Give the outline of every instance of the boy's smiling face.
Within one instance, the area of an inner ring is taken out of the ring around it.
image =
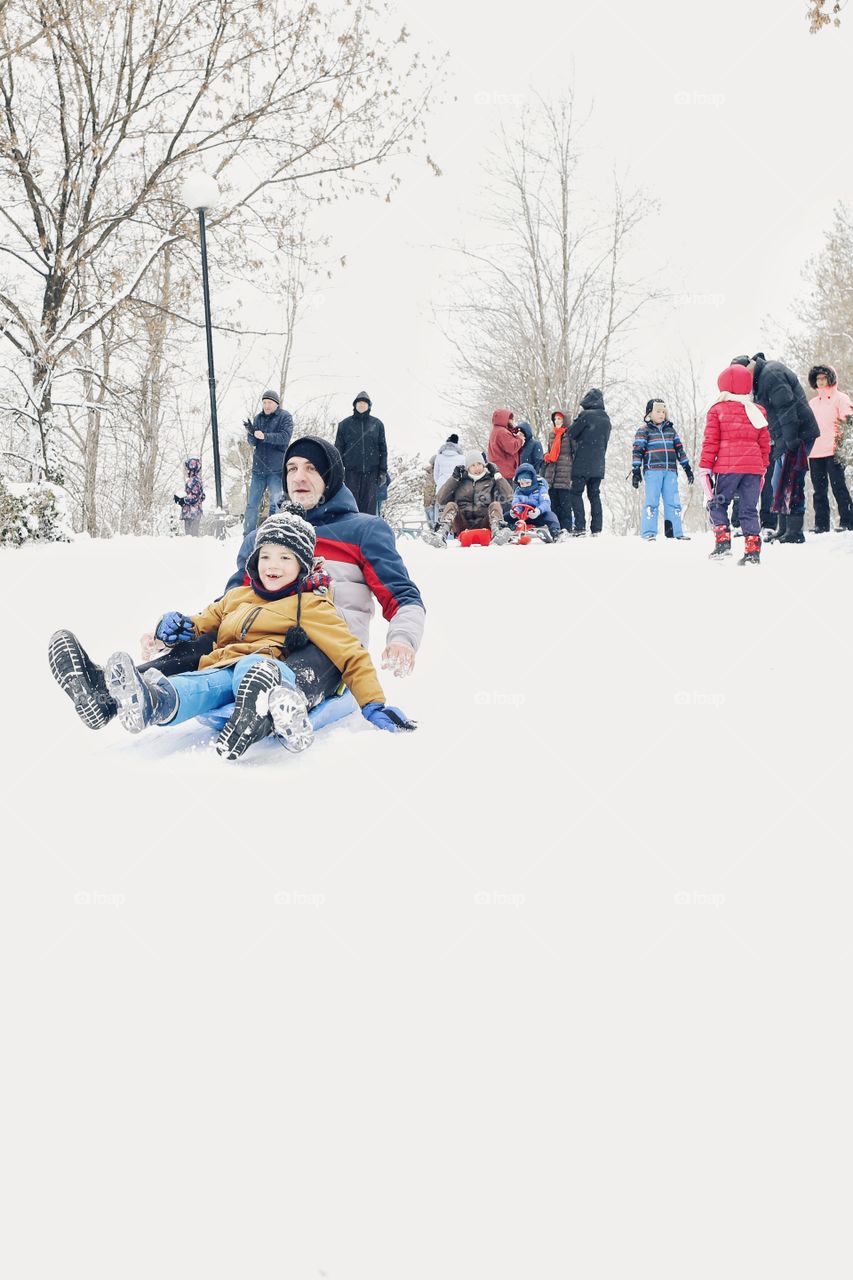
[[[269,591],[279,591],[294,583],[299,575],[301,565],[295,556],[285,547],[275,544],[263,544],[260,549],[258,560],[258,576],[263,587]]]

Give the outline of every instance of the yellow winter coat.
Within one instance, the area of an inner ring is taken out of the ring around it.
[[[297,624],[297,598],[296,594],[277,600],[265,600],[247,586],[231,589],[220,599],[192,618],[198,636],[216,629],[217,635],[214,650],[200,659],[199,670],[232,665],[244,656],[255,653],[268,655],[286,662],[282,649],[285,632]],[[385,697],[369,655],[337,613],[328,595],[306,592],[302,596],[300,624],[309,638],[337,667],[360,706],[373,702],[385,703]]]

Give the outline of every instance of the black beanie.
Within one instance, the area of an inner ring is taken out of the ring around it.
[[[271,389],[268,389],[263,392],[261,399],[274,401],[276,405],[280,405],[280,398],[277,392]]]
[[[451,433],[447,438],[446,443],[452,443],[458,445],[459,441],[459,437],[457,433]]]
[[[747,368],[751,362],[752,364],[752,358],[747,355],[739,355],[730,360],[730,365],[741,365]]]
[[[283,488],[287,490],[287,462],[294,457],[303,457],[313,465],[325,484],[324,501],[328,501],[338,493],[344,482],[344,468],[340,453],[332,443],[319,437],[304,436],[290,444],[285,452],[282,473]]]

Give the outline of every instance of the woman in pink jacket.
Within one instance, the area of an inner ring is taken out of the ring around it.
[[[502,476],[509,481],[513,480],[519,464],[519,456],[526,440],[515,423],[513,413],[505,409],[494,410],[492,418],[492,429],[488,440],[487,453],[488,461],[494,464]]]
[[[838,389],[836,372],[830,365],[815,365],[808,373],[808,383],[818,393],[809,402],[818,423],[820,434],[809,456],[809,469],[812,483],[815,521],[814,534],[830,531],[830,509],[828,497],[828,481],[831,485],[838,508],[840,529],[853,531],[853,503],[845,480],[844,467],[835,455],[841,436],[841,423],[853,413],[853,404],[848,396]]]

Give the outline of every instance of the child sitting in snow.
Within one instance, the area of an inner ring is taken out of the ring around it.
[[[198,671],[167,677],[154,669],[141,674],[127,653],[115,652],[105,666],[106,687],[116,702],[118,716],[124,728],[134,734],[151,725],[175,725],[235,701],[233,713],[219,735],[215,749],[228,760],[238,758],[253,743],[274,732],[287,749],[300,752],[311,744],[313,733],[306,700],[285,660],[287,655],[311,641],[336,665],[370,723],[391,732],[415,727],[399,709],[387,705],[370,656],[336,612],[328,596],[329,576],[314,571],[315,531],[296,504],[286,504],[257,530],[254,550],[245,567],[252,585],[233,588],[192,618],[174,611],[163,615],[154,634],[168,646],[216,631],[214,650],[200,659]],[[49,653],[52,674],[86,720],[80,700],[94,700],[90,684],[81,679],[85,655],[72,633],[63,630],[52,637]],[[98,707],[91,707],[92,722],[97,719]]]
[[[539,476],[532,464],[524,463],[516,470],[514,478],[515,487],[510,508],[510,517],[515,520],[523,519],[525,523],[535,528],[546,528],[553,539],[557,539],[561,533],[560,524],[551,507],[548,485],[544,478]],[[525,508],[533,508],[525,513]]]
[[[645,540],[654,540],[657,535],[659,503],[663,499],[666,535],[681,540],[690,540],[683,532],[677,470],[677,465],[681,463],[689,484],[693,484],[694,476],[682,443],[672,423],[668,418],[666,405],[662,399],[651,399],[647,402],[643,423],[635,435],[632,451],[632,482],[636,490],[644,476],[645,482],[643,512],[641,522],[641,537]]]
[[[724,370],[718,378],[720,396],[708,411],[699,466],[709,494],[708,512],[715,535],[715,546],[709,558],[720,559],[731,554],[731,531],[727,507],[737,497],[739,501],[739,517],[745,538],[745,553],[738,564],[759,564],[761,542],[758,503],[771,449],[770,435],[764,410],[752,398],[753,373],[743,365],[735,364]]]

